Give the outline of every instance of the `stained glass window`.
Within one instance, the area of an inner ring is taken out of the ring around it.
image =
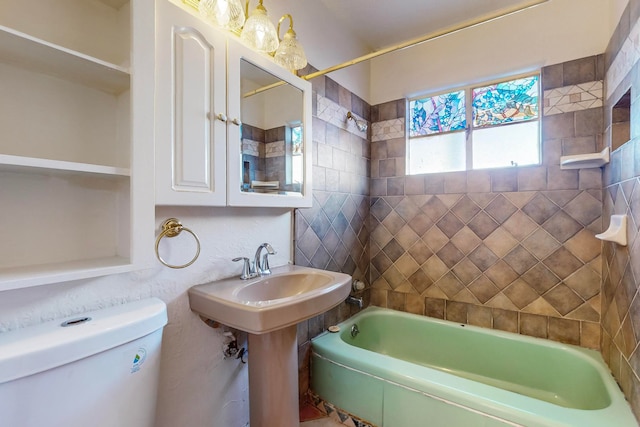
[[[538,118],[538,75],[494,84],[473,89],[472,97],[473,121],[474,127],[482,127],[507,123],[520,122]]]
[[[463,90],[422,99],[418,99],[410,101],[410,137],[436,134],[451,131],[461,130],[466,129],[465,91]]]
[[[476,87],[470,87],[449,93],[409,101],[409,115],[408,168],[409,174],[431,173],[478,169],[532,165],[540,163],[539,106],[539,74]],[[469,102],[470,108],[465,108],[465,99]],[[467,129],[467,122],[472,122],[473,126]]]

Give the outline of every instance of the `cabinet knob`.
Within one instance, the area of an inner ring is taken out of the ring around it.
[[[233,124],[238,126],[242,125],[242,123],[238,118],[234,118],[232,121]]]
[[[215,117],[219,120],[223,122],[226,122],[227,120],[227,116],[222,113],[220,113]]]

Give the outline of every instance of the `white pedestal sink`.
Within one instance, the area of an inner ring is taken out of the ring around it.
[[[190,307],[196,313],[226,325],[249,333],[249,387],[251,425],[259,427],[298,427],[298,400],[296,324],[331,309],[346,299],[351,289],[351,275],[310,268],[289,265],[273,268],[271,275],[248,280],[228,279],[195,286],[189,290]]]

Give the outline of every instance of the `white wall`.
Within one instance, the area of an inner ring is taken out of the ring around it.
[[[192,266],[181,270],[173,270],[156,263],[149,269],[133,273],[95,279],[3,292],[0,296],[0,332],[128,301],[154,296],[161,298],[168,304],[169,323],[164,331],[160,390],[159,394],[157,427],[195,426],[200,427],[246,427],[249,418],[247,367],[236,360],[223,360],[221,352],[222,344],[222,330],[211,328],[189,309],[187,291],[193,285],[240,274],[241,265],[231,262],[231,258],[238,256],[253,257],[257,246],[265,241],[271,243],[278,253],[272,257],[271,266],[285,265],[292,257],[291,211],[282,209],[237,208],[184,208],[162,207],[156,209],[156,230],[168,217],[178,217],[183,224],[199,235],[202,245],[200,257]],[[160,252],[167,261],[177,263],[191,258],[194,249],[193,241],[185,232],[173,239],[163,239]],[[149,249],[153,250],[154,242],[149,242]]]
[[[603,53],[612,32],[611,24],[612,2],[619,2],[624,0],[553,0],[539,6],[505,18],[462,31],[404,50],[381,56],[371,61],[371,75],[370,104],[374,105],[393,100],[490,80],[501,76],[532,71],[545,66]]]
[[[330,67],[369,53],[367,46],[350,36],[348,29],[336,27],[336,21],[319,1],[305,0],[269,0],[264,3],[273,22],[277,23],[279,17],[287,13],[292,14],[294,21],[294,29],[305,50],[310,64],[320,70]],[[330,78],[368,102],[369,98],[370,76],[369,63],[365,62],[330,74]],[[284,20],[281,29],[282,36],[288,27],[288,20]],[[251,0],[250,9],[257,5],[257,0]]]

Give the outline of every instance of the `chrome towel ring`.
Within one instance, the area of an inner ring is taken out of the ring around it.
[[[163,223],[162,227],[163,231],[157,237],[155,245],[155,250],[158,260],[164,265],[170,268],[179,269],[187,267],[193,264],[197,259],[200,253],[200,241],[197,235],[191,230],[183,226],[177,218],[169,218]],[[197,250],[195,255],[192,260],[185,264],[181,265],[171,265],[164,260],[159,253],[159,245],[162,238],[165,237],[172,238],[178,236],[183,230],[191,234],[194,238],[197,244]]]

